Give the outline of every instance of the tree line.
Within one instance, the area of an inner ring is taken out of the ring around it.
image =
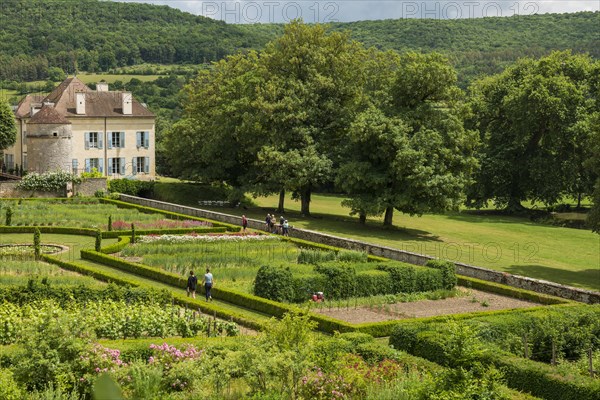
[[[181,64],[208,63],[242,51],[263,49],[268,42],[281,35],[284,26],[279,24],[234,25],[187,13],[166,6],[93,0],[12,0],[3,3],[0,18],[0,80],[23,81],[46,80],[49,76],[50,68],[59,68],[68,73],[78,71],[99,72],[142,63]],[[333,30],[349,30],[352,38],[361,42],[367,47],[403,52],[408,50],[423,51],[437,51],[447,56],[459,73],[458,83],[463,89],[478,76],[499,73],[509,64],[524,56],[540,57],[556,49],[571,49],[576,52],[587,52],[596,58],[600,56],[600,33],[597,28],[600,21],[600,13],[582,12],[570,14],[541,15],[452,20],[405,19],[398,20],[370,21],[331,24]]]
[[[475,81],[466,93],[458,87],[457,74],[448,59],[439,53],[394,52],[368,49],[345,33],[296,21],[286,26],[284,34],[267,45],[264,50],[237,54],[216,63],[212,69],[204,70],[186,87],[184,115],[164,136],[164,148],[173,175],[202,182],[222,182],[257,195],[280,193],[280,209],[287,191],[301,200],[301,212],[309,216],[311,192],[328,184],[348,196],[344,204],[364,222],[367,216],[384,215],[384,225],[391,225],[394,209],[412,215],[455,209],[466,201],[477,207],[491,202],[517,211],[527,199],[553,205],[564,196],[583,197],[600,190],[598,166],[600,63],[589,56],[562,51],[537,59],[523,58],[499,74]]]

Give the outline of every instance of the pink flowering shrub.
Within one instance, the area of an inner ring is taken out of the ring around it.
[[[192,345],[187,345],[184,350],[180,350],[173,346],[164,343],[160,345],[151,344],[149,348],[153,350],[153,355],[149,357],[148,362],[150,364],[156,364],[161,366],[164,370],[168,370],[175,364],[187,360],[199,359],[202,354],[202,350],[198,350]]]
[[[127,363],[123,362],[120,357],[120,350],[116,349],[112,349],[104,347],[99,344],[95,344],[90,350],[81,354],[79,358],[79,367],[81,374],[79,381],[85,384],[89,384],[93,383],[97,375],[106,372],[113,372],[122,367],[126,367]]]
[[[380,385],[390,383],[397,379],[403,371],[402,365],[395,361],[387,359],[373,365],[369,365],[359,355],[349,354],[342,358],[335,369],[336,373],[325,373],[320,368],[316,368],[301,379],[300,391],[304,398],[323,400],[350,399],[364,397],[370,385]]]

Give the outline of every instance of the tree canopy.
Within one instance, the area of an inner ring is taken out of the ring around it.
[[[17,135],[17,130],[13,113],[9,105],[4,99],[0,97],[0,152],[5,149],[11,146],[15,143]]]
[[[590,118],[593,113],[598,111],[598,92],[593,83],[597,78],[598,62],[585,55],[574,55],[567,51],[555,53],[537,60],[522,59],[502,73],[476,82],[472,87],[473,124],[480,132],[483,144],[479,156],[481,165],[469,198],[473,205],[481,205],[490,200],[513,209],[521,209],[521,201],[528,199],[554,205],[564,195],[590,194],[595,177],[589,170],[582,168],[583,162],[589,157],[590,141],[593,128]]]

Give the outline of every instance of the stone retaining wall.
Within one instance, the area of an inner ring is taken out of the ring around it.
[[[88,178],[84,179],[81,183],[74,185],[74,195],[80,195],[86,197],[90,197],[94,196],[97,191],[107,192],[107,178],[103,177],[101,178]]]
[[[0,198],[47,198],[66,197],[66,192],[46,192],[40,191],[22,190],[17,188],[19,181],[0,181]]]
[[[457,274],[503,284],[514,287],[590,304],[600,303],[600,292],[591,291],[572,287],[551,282],[515,275],[461,263],[455,263]],[[428,261],[435,258],[429,256],[344,238],[309,230],[295,228],[290,230],[290,236],[301,239],[347,249],[363,251],[369,254],[417,265],[423,265]],[[140,205],[178,213],[211,219],[232,224],[241,225],[241,214],[237,216],[169,203],[126,195],[121,195],[121,200]],[[265,229],[264,221],[248,219],[248,227],[254,229]]]

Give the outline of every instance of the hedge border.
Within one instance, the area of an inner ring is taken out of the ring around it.
[[[176,219],[183,219],[200,221],[212,223],[213,227],[222,227],[227,228],[227,231],[234,232],[239,232],[242,227],[234,225],[195,216],[168,211],[150,207],[143,206],[118,200],[105,198],[101,198],[98,200],[102,203],[115,205],[120,208],[138,209],[141,212],[160,214],[170,217],[176,217]]]
[[[556,374],[556,370],[547,364],[518,357],[499,349],[495,349],[480,357],[474,361],[489,365],[493,365],[504,372],[508,386],[517,390],[521,390],[548,400],[594,400],[600,398],[600,382],[586,377],[575,375],[564,376]],[[390,340],[390,344],[415,356],[424,358],[437,363],[443,362],[444,352],[439,336],[433,330],[416,330],[414,338],[410,341],[411,345],[409,349],[397,343],[392,336]],[[406,343],[407,338],[403,337],[402,342]]]
[[[195,233],[199,234],[210,233],[223,233],[227,232],[227,227],[208,227],[206,228],[198,227],[196,228],[184,228],[162,229],[135,229],[136,236],[141,235],[150,235],[173,234],[178,234]],[[102,231],[102,238],[116,238],[125,234],[126,234],[132,230],[115,230],[111,231]]]
[[[309,315],[310,319],[317,322],[319,330],[327,333],[342,332],[350,332],[355,330],[353,325],[340,320],[309,312],[297,306],[276,302],[256,296],[231,290],[219,288],[212,288],[212,294],[216,298],[250,310],[277,317],[282,317],[285,313],[292,312]],[[146,278],[156,280],[177,287],[183,287],[187,284],[185,278],[161,269],[127,261],[91,250],[81,250],[81,257],[85,259],[129,272]],[[228,313],[223,315],[228,317],[230,313],[208,303],[201,303],[203,307],[215,311]]]
[[[517,288],[502,284],[469,277],[462,275],[456,274],[458,285],[489,292],[548,305],[573,303],[577,303],[575,301],[522,289]],[[318,249],[338,252],[346,249],[341,248],[290,237],[281,237],[282,240],[288,241],[296,244],[302,246]],[[368,262],[392,262],[401,264],[405,264],[412,267],[420,267],[415,265],[393,260],[383,257],[368,255]],[[423,268],[431,268],[426,266],[419,266]]]

